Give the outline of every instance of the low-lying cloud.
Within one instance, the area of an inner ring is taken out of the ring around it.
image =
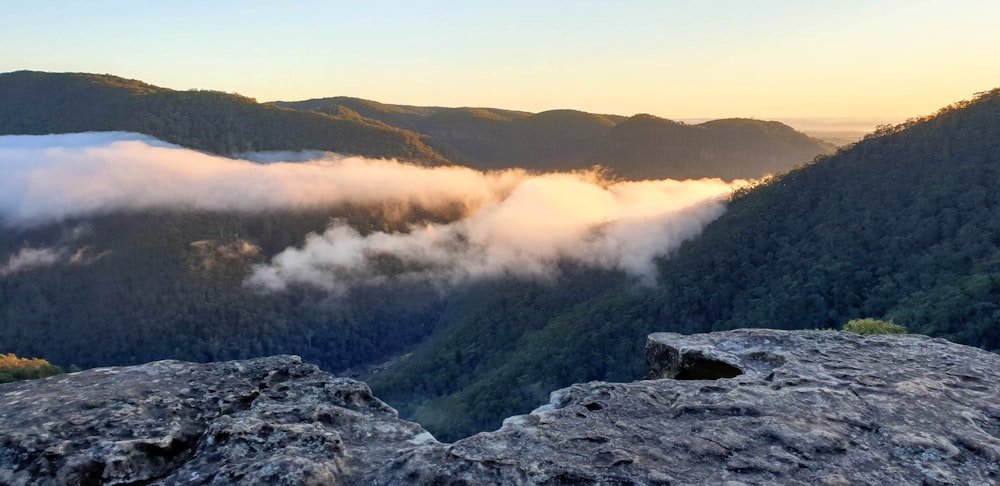
[[[361,234],[343,223],[335,223],[322,234],[309,234],[303,247],[287,249],[273,258],[270,264],[256,266],[250,284],[275,291],[292,284],[308,284],[339,292],[356,283],[378,284],[389,278],[427,280],[453,284],[468,279],[503,276],[550,277],[561,260],[605,268],[618,269],[646,278],[653,276],[653,259],[671,252],[683,241],[697,235],[705,224],[723,213],[721,197],[731,189],[719,180],[622,182],[607,184],[595,175],[585,173],[526,176],[507,196],[485,204],[458,222],[412,226],[408,232]]]
[[[37,248],[25,247],[9,257],[6,263],[0,266],[0,276],[6,276],[39,267],[52,265],[60,261],[63,257],[64,252],[60,249],[46,248]]]
[[[65,247],[32,247],[22,247],[16,252],[8,257],[5,263],[0,264],[0,278],[22,272],[60,264],[79,265],[88,265],[109,255],[111,251],[97,252],[91,247],[83,247],[72,249]]]
[[[78,241],[90,232],[91,228],[85,225],[81,225],[65,229],[54,244],[47,246],[38,246],[26,245],[4,257],[0,255],[0,278],[45,267],[60,265],[89,265],[111,254],[111,250],[99,251],[88,245],[80,246]]]
[[[101,212],[155,208],[255,211],[347,203],[361,205],[397,204],[418,206],[427,210],[460,208],[461,217],[451,222],[413,225],[407,231],[363,233],[337,220],[321,234],[309,234],[302,245],[286,249],[255,268],[246,284],[262,290],[279,290],[298,285],[318,286],[337,293],[357,284],[378,284],[392,279],[454,284],[471,279],[502,276],[550,278],[561,261],[625,271],[647,279],[653,274],[653,259],[667,254],[724,212],[724,200],[734,185],[717,179],[613,182],[593,172],[533,174],[520,170],[481,172],[461,167],[424,167],[387,160],[374,160],[317,153],[297,154],[247,154],[244,161],[214,156],[167,144],[142,135],[121,133],[91,133],[66,135],[0,136],[0,219],[10,225],[28,225]],[[38,253],[36,260],[50,258]]]
[[[295,208],[342,203],[376,204],[388,201],[400,201],[432,209],[446,203],[474,207],[509,190],[524,174],[518,171],[484,174],[467,168],[453,167],[430,169],[388,160],[374,160],[325,154],[321,159],[304,162],[273,162],[265,164],[210,155],[168,144],[143,135],[111,132],[33,136],[0,136],[0,221],[18,225],[43,223],[68,217],[127,209],[169,208],[234,211],[252,211]]]

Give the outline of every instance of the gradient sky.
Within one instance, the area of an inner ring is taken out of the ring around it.
[[[928,114],[946,105],[1000,85],[1000,2],[993,0],[874,0],[804,1],[800,0],[606,1],[297,1],[215,0],[158,2],[118,1],[3,0],[0,4],[0,72],[23,69],[109,73],[176,89],[197,88],[236,92],[265,101],[349,95],[391,103],[452,106],[492,106],[533,111],[561,108],[630,115],[641,111],[669,118],[748,116],[763,118],[800,117],[872,117],[903,118]]]

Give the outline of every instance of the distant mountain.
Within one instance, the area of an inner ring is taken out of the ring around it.
[[[176,91],[114,76],[77,73],[52,73],[20,71],[0,74],[0,134],[39,134],[96,131],[127,131],[144,133],[175,144],[224,155],[242,152],[276,150],[326,150],[345,154],[375,157],[390,157],[430,163],[441,163],[446,160],[428,145],[421,135],[358,117],[305,112],[280,108],[238,95],[212,91]]]
[[[628,179],[690,178],[695,177],[752,178],[783,171],[833,150],[833,146],[776,122],[753,120],[720,120],[691,126],[642,114],[631,117],[592,114],[573,110],[555,110],[536,114],[492,108],[452,108],[391,105],[361,99],[341,97],[292,102],[260,103],[240,95],[211,91],[176,91],[109,75],[20,71],[0,74],[0,134],[39,134],[96,131],[129,131],[147,134],[171,143],[223,155],[265,150],[325,150],[351,155],[401,159],[434,164],[450,161],[481,169],[522,168],[541,171],[584,169],[600,165]]]
[[[808,162],[818,155],[833,152],[833,145],[807,136],[779,122],[744,119],[728,119],[712,121],[692,126],[646,115],[636,115],[612,128],[609,134],[594,151],[598,160],[614,160],[619,173],[635,178],[647,178],[664,171],[677,178],[696,178],[716,175],[730,179],[743,178],[755,178],[788,170],[796,165]]]
[[[1000,90],[994,90],[925,118],[881,130],[844,150],[735,195],[726,213],[670,259],[660,263],[660,285],[648,289],[613,275],[577,274],[553,286],[526,286],[502,281],[487,292],[466,294],[462,314],[445,323],[403,362],[368,379],[378,394],[440,437],[448,439],[499,426],[502,417],[525,412],[545,401],[547,391],[576,382],[595,380],[625,381],[643,377],[643,365],[636,359],[647,333],[660,330],[688,333],[749,327],[789,329],[836,328],[856,317],[891,319],[913,331],[1000,352]],[[645,120],[648,130],[661,129],[662,121]]]
[[[489,108],[453,108],[389,105],[356,98],[336,97],[295,102],[274,102],[278,106],[341,116],[347,112],[429,136],[452,158],[481,169],[520,167],[543,171],[577,169],[601,165],[628,179],[690,178],[694,177],[755,178],[786,170],[833,151],[833,145],[808,136],[778,122],[743,119],[718,120],[697,125],[688,125],[647,115],[638,115],[628,118],[615,115],[601,115],[572,110],[555,110],[535,114]]]

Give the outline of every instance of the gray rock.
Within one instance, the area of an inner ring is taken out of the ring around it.
[[[395,410],[373,397],[366,384],[329,375],[291,355],[251,360],[208,364],[162,361],[134,367],[96,369],[49,379],[0,385],[0,484],[280,484],[336,484],[355,472],[384,467],[401,451],[432,439],[419,425],[398,419]]]
[[[742,330],[698,335],[652,334],[646,344],[652,379],[628,384],[593,382],[553,391],[550,403],[527,415],[508,418],[498,431],[478,434],[451,444],[440,444],[418,425],[398,419],[394,410],[374,398],[364,383],[329,375],[290,356],[206,365],[165,361],[137,367],[99,369],[47,379],[0,386],[0,484],[580,484],[815,484],[828,485],[935,484],[1000,485],[1000,355],[923,336],[862,336],[833,332]]]

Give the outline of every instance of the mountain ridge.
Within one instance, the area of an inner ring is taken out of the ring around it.
[[[395,158],[428,164],[460,163],[481,170],[520,168],[541,172],[588,169],[598,165],[625,179],[644,179],[720,177],[726,179],[756,178],[785,170],[833,150],[833,146],[791,129],[774,130],[775,123],[747,119],[740,124],[760,127],[747,130],[718,129],[720,124],[683,125],[675,122],[652,124],[635,123],[636,117],[593,114],[575,110],[552,110],[538,114],[497,108],[456,108],[392,105],[351,97],[320,98],[296,102],[261,103],[237,94],[200,90],[179,91],[110,75],[19,71],[0,74],[0,134],[37,134],[100,131],[126,131],[142,133],[186,147],[223,155],[260,151],[322,150],[376,158]]]
[[[461,161],[475,168],[488,170],[517,167],[543,171],[584,169],[598,164],[627,179],[642,179],[720,177],[726,179],[756,178],[786,170],[834,150],[832,145],[801,133],[781,123],[747,119],[733,119],[690,125],[644,114],[630,116],[596,114],[570,109],[558,109],[535,113],[489,108],[392,105],[352,97],[331,97],[297,101],[275,101],[276,106],[334,114],[347,107],[365,117],[429,136]],[[734,130],[736,124],[757,129]]]
[[[0,74],[0,134],[38,134],[101,131],[122,131],[143,133],[178,145],[223,155],[256,151],[326,150],[347,155],[359,155],[378,158],[388,157],[433,164],[446,163],[445,158],[425,144],[421,136],[412,132],[337,115],[304,112],[284,109],[236,94],[199,90],[177,91],[115,76],[83,73],[51,73],[31,71],[18,71]]]

